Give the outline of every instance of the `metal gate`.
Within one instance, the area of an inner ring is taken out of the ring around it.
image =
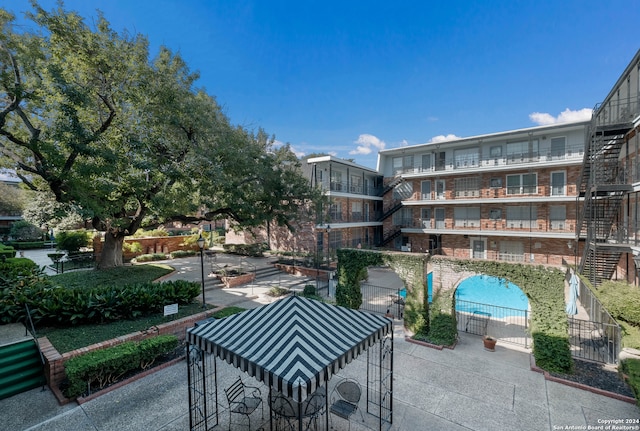
[[[528,310],[522,310],[456,299],[456,308],[457,328],[459,332],[464,332],[477,335],[490,335],[504,342],[512,344],[521,345],[527,348],[531,345],[530,338],[528,331]]]
[[[373,285],[361,282],[362,303],[360,310],[383,314],[390,313],[399,319],[403,318],[406,295],[406,289],[402,288],[395,288]]]
[[[616,364],[618,361],[618,355],[621,345],[621,338],[620,327],[616,324],[596,322],[568,317],[569,335],[572,356],[576,358],[611,364]]]

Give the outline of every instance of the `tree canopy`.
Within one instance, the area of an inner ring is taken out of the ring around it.
[[[152,226],[174,220],[193,222],[230,217],[241,227],[260,226],[272,221],[287,226],[302,203],[318,196],[301,175],[298,161],[287,145],[275,148],[273,139],[262,130],[252,131],[240,126],[232,125],[212,96],[196,86],[199,75],[191,71],[180,56],[163,46],[155,57],[150,56],[147,39],[143,35],[115,32],[101,13],[93,27],[86,24],[80,15],[65,10],[61,2],[55,10],[47,11],[32,0],[32,11],[26,15],[34,24],[34,29],[17,31],[12,13],[0,7],[0,167],[11,167],[30,189],[40,191],[49,190],[59,203],[71,206],[90,219],[94,228],[105,233],[105,244],[100,267],[122,265],[121,247],[124,237],[145,226]]]

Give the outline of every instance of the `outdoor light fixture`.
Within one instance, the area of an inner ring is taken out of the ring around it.
[[[200,235],[198,239],[197,240],[197,244],[200,250],[201,264],[201,269],[202,291],[202,295],[203,309],[206,309],[205,294],[205,290],[204,267],[204,262],[203,257],[205,240],[202,236],[201,232]]]
[[[640,269],[640,255],[633,255],[633,260],[636,267],[636,269]]]
[[[573,242],[571,241],[570,240],[567,244],[568,248],[571,249],[572,249],[573,245]]]

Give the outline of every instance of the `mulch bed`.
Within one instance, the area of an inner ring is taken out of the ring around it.
[[[582,384],[591,387],[633,398],[634,394],[630,387],[622,378],[617,371],[609,368],[603,364],[579,360],[574,360],[574,374],[548,373],[551,375],[566,380]]]

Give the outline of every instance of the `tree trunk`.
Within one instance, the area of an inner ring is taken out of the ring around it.
[[[123,248],[124,236],[119,234],[114,235],[106,231],[104,244],[102,250],[100,261],[98,265],[98,269],[104,269],[123,266]]]

